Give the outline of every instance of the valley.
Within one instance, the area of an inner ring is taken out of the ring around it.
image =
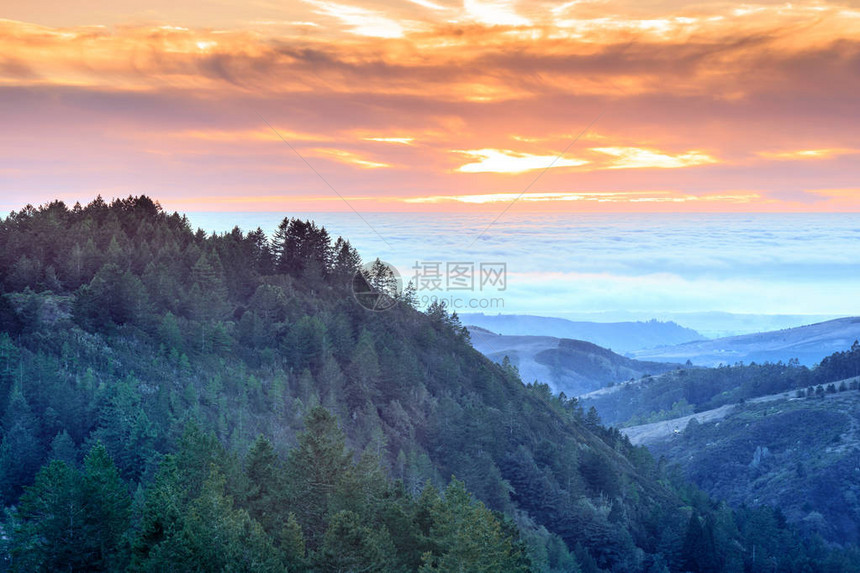
[[[648,374],[657,374],[679,368],[676,364],[634,360],[620,355],[589,342],[545,336],[526,336],[498,335],[478,327],[469,327],[471,342],[476,349],[493,361],[502,362],[506,356],[518,370],[523,380],[527,382],[539,381],[550,385],[555,393],[563,392],[569,396],[576,396]]]
[[[613,354],[590,343],[532,336],[501,336],[473,330],[475,347],[494,360],[510,359],[511,364],[523,365],[526,373],[560,385],[566,380],[577,380],[567,387],[584,410],[592,409],[603,422],[616,427],[635,446],[643,446],[716,498],[723,499],[736,507],[769,505],[783,511],[788,522],[810,535],[818,535],[832,543],[851,543],[857,538],[860,518],[856,472],[860,472],[860,375],[860,346],[851,337],[857,333],[858,319],[846,318],[789,330],[683,344],[677,347],[629,353],[636,356],[688,359],[687,365],[642,362]],[[712,353],[723,343],[738,356],[759,356],[765,347],[780,361],[710,367],[691,364],[706,347]],[[811,369],[789,354],[803,348],[812,357],[831,350],[836,351],[816,359]],[[564,346],[580,350],[575,360],[568,351],[568,360],[551,362],[545,356],[561,353]]]

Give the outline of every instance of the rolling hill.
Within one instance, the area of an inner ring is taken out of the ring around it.
[[[856,543],[860,530],[860,395],[857,389],[857,379],[845,381],[846,390],[799,398],[794,393],[780,394],[660,423],[676,429],[670,432],[648,432],[644,427],[633,427],[623,430],[636,441],[647,444],[655,454],[679,465],[686,476],[712,495],[736,506],[768,505],[780,508],[788,521],[810,534],[818,534],[833,543]]]
[[[789,329],[715,339],[693,341],[675,345],[630,351],[631,356],[641,360],[684,362],[689,360],[694,364],[704,366],[730,365],[739,362],[786,362],[795,358],[803,365],[812,366],[828,355],[851,346],[854,341],[860,339],[860,317],[847,317]]]
[[[523,380],[531,382],[536,380],[547,384],[556,392],[563,392],[569,396],[577,396],[610,385],[648,374],[656,374],[677,369],[678,364],[639,361],[625,357],[589,342],[544,336],[519,336],[499,335],[477,327],[470,327],[472,345],[483,354],[494,361],[501,363],[506,355],[514,366],[516,366]]]
[[[643,322],[618,322],[606,323],[582,321],[573,321],[560,318],[525,315],[486,315],[482,313],[468,313],[460,315],[463,324],[477,326],[495,333],[517,336],[546,336],[587,341],[602,347],[621,353],[661,346],[677,345],[686,342],[703,340],[702,336],[696,331],[681,326],[673,322],[662,322],[654,320]]]

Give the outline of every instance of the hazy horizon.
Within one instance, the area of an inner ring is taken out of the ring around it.
[[[456,307],[459,313],[524,314],[606,322],[629,320],[671,320],[712,337],[786,328],[842,316],[860,315],[860,304],[855,295],[860,287],[860,266],[853,254],[852,242],[860,237],[860,215],[850,214],[577,214],[545,214],[510,212],[490,226],[492,218],[477,214],[441,213],[413,214],[407,218],[389,213],[362,213],[363,220],[354,213],[235,213],[187,212],[192,227],[224,233],[236,225],[247,231],[259,226],[270,235],[285,216],[309,218],[326,227],[334,238],[340,234],[351,241],[367,263],[377,257],[396,266],[406,281],[416,276],[415,263],[474,263],[476,279],[480,263],[505,262],[508,287],[503,291],[491,288],[468,290],[418,290],[419,297],[436,295],[456,305],[492,304],[492,299],[503,298],[503,307]]]

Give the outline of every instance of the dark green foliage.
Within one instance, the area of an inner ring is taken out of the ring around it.
[[[167,568],[208,571],[307,571],[394,571],[418,569],[421,547],[454,548],[467,543],[470,558],[489,563],[514,563],[516,572],[527,564],[514,549],[516,532],[505,532],[500,521],[481,505],[474,502],[456,481],[443,502],[436,493],[431,504],[406,497],[384,479],[377,463],[365,456],[354,464],[334,417],[323,408],[314,408],[305,419],[306,428],[296,448],[289,453],[285,478],[278,469],[285,463],[274,453],[268,440],[259,436],[246,455],[245,468],[231,486],[223,471],[233,465],[225,451],[216,448],[207,455],[208,438],[190,427],[177,456],[169,456],[162,464],[152,486],[146,492],[141,524],[133,549],[133,570],[158,571]],[[234,505],[234,492],[242,497],[247,510]],[[200,482],[203,462],[209,461],[209,474]],[[397,526],[394,538],[389,532],[389,526]],[[306,524],[302,525],[294,512],[299,512]]]
[[[177,557],[166,560],[151,559],[145,566],[150,570],[179,569],[187,571],[228,571],[273,572],[283,571],[280,554],[261,526],[244,511],[235,509],[231,498],[225,492],[225,477],[213,469],[203,486],[200,495],[189,504],[181,533],[175,541],[177,548],[171,552]]]
[[[136,547],[135,570],[146,571],[182,570],[187,571],[235,571],[274,572],[283,570],[281,557],[271,538],[267,536],[261,525],[252,519],[245,510],[235,510],[232,498],[226,493],[224,476],[213,466],[207,479],[203,482],[198,496],[179,506],[166,507],[160,510],[154,504],[148,507],[157,514],[145,514],[144,529]],[[182,502],[182,496],[171,496],[169,491],[182,487],[171,478],[165,475],[164,480],[147,498],[147,503]],[[172,519],[156,530],[146,519],[159,518],[158,511],[170,512]],[[157,532],[158,538],[152,539]]]
[[[673,439],[651,445],[654,452],[678,463],[686,476],[711,494],[736,506],[743,504],[768,504],[782,509],[792,523],[809,534],[820,534],[830,542],[849,543],[857,539],[860,508],[855,468],[860,464],[853,429],[860,418],[860,396],[850,391],[833,395],[825,399],[789,399],[748,404],[738,407],[718,422],[699,424]]]
[[[14,389],[3,417],[3,436],[0,442],[0,493],[5,501],[12,501],[20,494],[22,486],[32,482],[33,477],[41,464],[45,451],[39,439],[37,428],[38,422],[22,392]]]
[[[66,430],[61,431],[63,432],[58,433],[51,442],[50,452],[48,457],[49,461],[61,461],[65,463],[69,466],[76,466],[78,462],[78,454],[76,446],[74,442]]]
[[[694,573],[717,573],[721,570],[717,558],[713,524],[710,520],[706,520],[702,524],[702,518],[694,513],[690,519],[681,555],[684,570]]]
[[[316,553],[314,559],[314,570],[326,573],[338,573],[346,571],[359,571],[371,573],[386,573],[394,571],[395,549],[385,528],[373,529],[363,524],[358,515],[349,511],[341,511],[333,516],[324,536],[321,547]]]
[[[98,271],[89,284],[80,288],[76,294],[73,314],[77,323],[85,328],[93,330],[103,330],[122,325],[134,325],[141,326],[145,320],[149,318],[147,293],[141,279],[127,271],[122,271],[116,263],[107,263]]]
[[[307,555],[307,551],[303,533],[301,528],[293,513],[289,513],[280,534],[280,549],[282,556],[282,560],[288,571],[298,573],[306,571],[309,565]]]
[[[246,507],[251,517],[260,523],[268,533],[273,534],[279,531],[281,524],[278,519],[279,513],[278,507],[283,503],[282,494],[283,487],[282,480],[283,468],[269,440],[260,435],[252,446],[246,458],[245,469],[247,487],[242,497],[242,505]]]
[[[860,375],[860,344],[855,344],[850,350],[836,353],[822,360],[820,365],[812,369],[801,366],[794,360],[787,362],[725,366],[717,368],[689,368],[667,373],[661,376],[623,384],[610,392],[588,398],[583,406],[594,406],[608,424],[631,426],[663,420],[712,409],[728,404],[740,403],[753,398],[787,392],[792,394],[805,389],[805,396],[820,396],[838,391],[835,383]]]
[[[125,541],[129,530],[131,501],[126,485],[121,479],[105,448],[98,444],[87,454],[82,472],[61,461],[53,461],[39,472],[34,483],[21,498],[17,514],[21,524],[15,534],[12,549],[14,569],[24,571],[109,571],[121,569],[128,554],[125,548]]]
[[[18,501],[24,486],[34,484],[36,492],[11,511],[16,555],[33,570],[48,562],[83,567],[61,542],[50,546],[58,555],[45,554],[35,540],[51,522],[29,509],[52,490],[62,494],[48,500],[76,513],[89,492],[68,485],[90,468],[101,467],[102,490],[119,492],[111,472],[94,458],[77,470],[78,454],[98,441],[113,460],[124,489],[135,492],[135,511],[123,530],[131,549],[113,537],[116,524],[92,531],[93,539],[111,539],[101,554],[85,553],[98,567],[129,565],[132,570],[304,570],[363,566],[399,571],[446,570],[456,562],[497,570],[577,571],[574,547],[584,570],[642,571],[679,570],[690,506],[706,519],[714,512],[707,498],[670,479],[664,468],[572,399],[553,395],[545,384],[523,385],[513,368],[493,364],[471,348],[459,319],[437,303],[423,313],[404,303],[386,312],[369,312],[356,304],[348,287],[361,259],[346,240],[331,241],[326,230],[309,221],[286,218],[271,244],[262,232],[194,233],[183,216],[167,213],[145,196],[69,209],[61,203],[23,209],[0,222],[0,406],[3,410],[0,482],[7,506]],[[714,544],[721,557],[743,541],[748,530],[714,521]],[[452,473],[464,480],[443,496],[438,493]],[[693,404],[720,394],[708,388]],[[803,369],[792,367],[804,388]],[[788,533],[778,543],[795,543]],[[825,548],[814,559],[829,559]]]
[[[318,228],[313,221],[305,221],[295,219],[284,219],[275,234],[272,249],[275,259],[275,267],[277,271],[296,276],[302,276],[314,282],[321,280],[328,273],[332,263],[332,259],[340,253],[333,253],[328,234],[324,227]]]
[[[22,523],[15,532],[11,550],[14,567],[23,571],[82,570],[88,565],[88,555],[78,552],[78,546],[86,543],[82,517],[84,512],[83,503],[77,484],[81,474],[61,461],[54,461],[40,470],[33,484],[20,499],[17,514]]]
[[[461,572],[488,573],[503,571],[514,573],[528,571],[527,564],[510,538],[504,534],[501,524],[483,504],[472,499],[461,482],[453,480],[444,493],[444,497],[432,495],[428,510],[430,524],[429,531],[433,540],[432,549],[423,554],[420,573],[441,572]]]
[[[124,476],[137,478],[146,468],[147,463],[154,459],[158,433],[156,426],[152,423],[143,407],[141,394],[138,388],[141,382],[130,376],[119,381],[105,392],[98,427],[93,433],[96,438],[102,441],[111,453]]]
[[[352,456],[346,449],[344,436],[337,423],[337,419],[327,410],[319,406],[310,411],[306,419],[306,431],[301,435],[297,446],[291,453],[288,460],[288,472],[290,484],[289,498],[291,507],[304,532],[309,548],[316,550],[326,530],[327,516],[330,504],[349,468]]]

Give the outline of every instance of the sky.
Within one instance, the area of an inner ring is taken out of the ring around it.
[[[432,211],[497,214],[513,203],[516,211],[582,212],[860,212],[860,14],[860,1],[821,1],[732,3],[577,0],[253,0],[240,2],[172,0],[29,0],[0,6],[0,211],[60,198],[70,202],[146,193],[173,211]]]

